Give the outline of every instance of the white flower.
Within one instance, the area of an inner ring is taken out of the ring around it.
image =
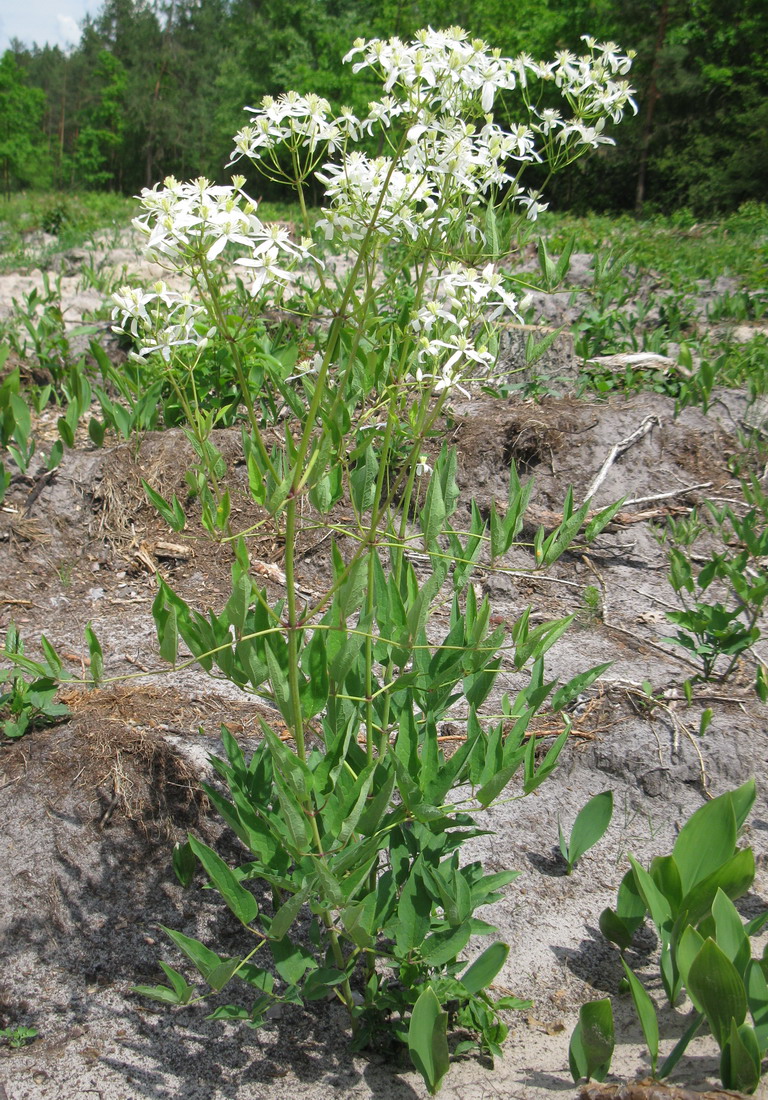
[[[179,293],[168,288],[164,282],[158,280],[148,291],[126,286],[112,296],[116,306],[113,311],[114,331],[131,335],[138,345],[138,359],[157,352],[168,362],[173,348],[184,346],[203,347],[216,332],[203,307],[194,301],[189,293]]]

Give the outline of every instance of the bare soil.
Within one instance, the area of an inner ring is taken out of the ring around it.
[[[0,1025],[37,1027],[40,1037],[23,1049],[0,1048],[0,1100],[160,1100],[254,1100],[295,1097],[416,1099],[427,1095],[417,1074],[386,1052],[351,1055],[343,1012],[331,1002],[288,1011],[257,1032],[206,1019],[204,1008],[168,1009],[137,997],[130,987],[159,980],[158,957],[179,963],[160,926],[171,927],[235,954],[240,927],[210,892],[180,889],[171,870],[171,846],[190,829],[227,854],[234,846],[198,788],[224,722],[246,748],[255,744],[265,706],[192,668],[169,675],[158,655],[150,611],[159,575],[203,610],[226,600],[232,552],[204,538],[195,514],[183,537],[169,531],[144,500],[141,477],[165,494],[183,491],[187,454],[180,434],[168,432],[96,450],[84,439],[51,475],[16,477],[0,513],[0,627],[17,622],[31,654],[42,632],[65,654],[75,677],[87,670],[82,630],[89,621],[103,644],[106,674],[124,678],[90,693],[73,686],[65,695],[71,718],[0,746]],[[591,546],[577,545],[545,575],[531,575],[532,555],[524,546],[511,552],[503,572],[478,574],[498,619],[512,624],[529,604],[536,622],[576,612],[575,623],[548,656],[548,672],[561,680],[606,660],[612,665],[573,710],[574,729],[558,771],[535,795],[498,806],[489,815],[492,834],[473,843],[489,870],[517,868],[522,874],[488,915],[512,949],[498,987],[534,999],[531,1012],[510,1017],[512,1031],[501,1061],[462,1060],[452,1068],[442,1095],[451,1100],[509,1097],[537,1100],[575,1092],[568,1071],[568,1041],[582,1001],[616,992],[621,975],[618,953],[597,931],[599,912],[613,903],[629,850],[643,862],[668,851],[681,824],[706,799],[755,776],[760,794],[747,831],[759,861],[754,891],[739,904],[746,916],[762,911],[768,891],[766,868],[768,720],[752,689],[754,667],[747,659],[727,685],[715,684],[688,709],[679,686],[695,669],[663,637],[671,631],[663,613],[676,605],[655,531],[702,500],[728,501],[735,495],[727,460],[739,451],[747,398],[724,391],[707,416],[690,408],[675,419],[672,402],[655,394],[594,404],[566,396],[537,403],[480,396],[456,402],[440,434],[458,447],[464,510],[473,497],[482,511],[506,497],[510,463],[536,483],[524,537],[557,521],[568,485],[581,500],[615,444],[652,416],[650,430],[612,465],[594,500],[596,508],[626,497],[620,516]],[[604,839],[568,877],[556,850],[558,819],[567,829],[588,798],[605,788],[614,791],[615,815]],[[636,1081],[648,1072],[638,1025],[626,1000],[617,1002],[616,1076]],[[237,523],[245,527],[265,519],[250,501],[236,433],[221,432],[216,439],[227,460]],[[717,1081],[717,1050],[706,1037],[694,1043],[674,1076],[686,1085],[705,1089]],[[250,549],[272,593],[281,594],[281,543],[266,524]],[[324,583],[327,545],[309,528],[303,536],[299,583],[311,592]],[[662,1044],[667,1051],[686,1026],[685,1009],[662,1013]],[[638,969],[652,975],[653,938],[648,932],[631,955]],[[535,730],[545,746],[562,728],[543,717]],[[510,667],[503,671],[503,690],[513,691],[526,681]],[[646,680],[665,703],[649,709],[642,699]],[[709,705],[715,716],[704,737],[697,736],[701,711]],[[447,723],[444,737],[461,737],[460,725]]]

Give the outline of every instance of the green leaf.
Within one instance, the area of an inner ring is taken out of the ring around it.
[[[465,988],[472,994],[477,994],[488,987],[505,964],[509,951],[509,946],[501,942],[497,942],[488,947],[471,965],[460,979]]]
[[[172,967],[162,961],[158,963],[168,978],[174,990],[178,996],[180,1004],[187,1004],[194,992],[194,988],[188,984],[185,978],[177,971]]]
[[[663,940],[668,943],[673,923],[671,910],[668,899],[659,890],[651,877],[633,857],[629,855],[629,860],[632,867],[638,892],[645,904]]]
[[[307,884],[299,891],[287,899],[277,911],[271,922],[269,933],[270,939],[281,940],[285,937],[309,895],[311,887]]]
[[[94,686],[98,687],[101,682],[103,675],[103,657],[102,648],[94,631],[90,622],[85,627],[84,634],[89,652],[91,676]]]
[[[612,1007],[609,997],[600,1000],[589,1002],[581,1006],[578,1023],[572,1035],[569,1050],[569,1062],[571,1073],[575,1083],[584,1078],[602,1081],[608,1073],[615,1043]]]
[[[722,1051],[720,1069],[722,1082],[725,1088],[748,1094],[753,1093],[759,1084],[761,1075],[761,1054],[753,1028],[747,1024],[737,1025],[733,1018],[730,1025],[730,1032]]]
[[[733,855],[737,836],[737,827],[733,802],[729,792],[707,803],[694,813],[682,827],[674,845],[672,853],[679,870],[684,894],[688,894],[695,885],[717,869]]]
[[[683,983],[687,989],[695,1008],[701,1013],[702,1008],[689,987],[688,977],[691,965],[704,944],[704,938],[693,926],[688,925],[684,930],[676,945],[675,956],[675,962]]]
[[[566,856],[569,873],[581,857],[600,840],[607,830],[613,813],[613,795],[611,791],[604,791],[589,800],[576,817],[572,828]]]
[[[430,967],[439,968],[455,960],[458,955],[464,948],[469,941],[471,934],[471,925],[467,922],[461,925],[433,933],[424,942],[421,954],[423,959]]]
[[[624,921],[614,910],[607,908],[601,912],[599,919],[599,927],[603,935],[611,942],[617,945],[621,951],[627,950],[633,943],[633,932]]]
[[[188,842],[192,850],[199,860],[212,883],[222,896],[227,905],[236,917],[245,925],[249,925],[258,915],[258,904],[253,894],[243,887],[228,865],[210,848],[190,835]]]
[[[737,899],[745,894],[753,882],[755,874],[755,858],[752,848],[738,849],[735,855],[694,887],[681,903],[679,920],[685,923],[696,923],[709,912],[718,888],[722,890],[730,899]]]
[[[633,1001],[649,1051],[651,1060],[651,1076],[655,1077],[659,1045],[659,1032],[658,1021],[654,1005],[648,993],[622,957],[621,961],[628,980]]]
[[[308,645],[301,652],[301,668],[306,677],[300,684],[300,693],[302,717],[306,720],[313,718],[325,707],[328,697],[329,689],[328,658],[326,652],[326,631],[316,630]]]
[[[199,970],[205,981],[208,981],[208,975],[214,972],[223,959],[197,940],[161,925],[161,929],[168,935],[177,947]]]
[[[270,947],[278,974],[290,985],[297,985],[307,972],[318,968],[317,962],[309,951],[300,944],[295,944],[287,936],[280,940],[270,940]]]
[[[421,946],[429,929],[432,900],[417,866],[421,862],[417,859],[402,890],[397,909],[397,923],[396,940],[398,953],[406,955],[415,948]]]
[[[688,987],[702,1007],[713,1034],[722,1049],[730,1033],[732,1018],[739,1027],[745,1020],[747,1005],[744,982],[733,964],[713,939],[708,938],[689,968]]]
[[[211,971],[207,979],[210,986],[215,992],[220,992],[228,983],[238,969],[242,960],[237,958],[231,959],[223,959],[218,966]]]
[[[718,888],[712,907],[712,915],[715,921],[717,943],[734,965],[743,978],[746,976],[747,968],[751,960],[751,944],[741,919],[733,903],[722,890]]]
[[[529,794],[540,786],[549,776],[553,772],[571,729],[570,721],[566,721],[565,728],[551,746],[537,769],[535,763],[536,737],[530,737],[526,757],[526,763],[524,785],[524,793]]]
[[[195,872],[197,868],[197,860],[188,841],[183,844],[176,843],[172,853],[172,862],[174,871],[178,880],[182,886],[186,887],[190,885],[194,877]]]
[[[413,1064],[421,1075],[431,1095],[435,1095],[449,1068],[449,1054],[446,1034],[448,1015],[442,1008],[434,990],[428,986],[420,995],[413,1008],[408,1031],[408,1047]]]
[[[131,991],[138,994],[163,1003],[176,1005],[186,1003],[181,1001],[176,990],[165,986],[152,986],[139,985],[131,987]]]
[[[142,479],[142,485],[149,501],[173,531],[179,532],[183,531],[186,524],[186,517],[184,511],[175,494],[170,504],[157,492]]]

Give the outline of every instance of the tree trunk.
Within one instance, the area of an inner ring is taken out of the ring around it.
[[[658,83],[659,57],[665,41],[669,17],[670,0],[662,0],[648,88],[645,115],[642,130],[635,201],[635,213],[640,214],[644,202],[649,148],[653,130],[655,106],[659,98]]]

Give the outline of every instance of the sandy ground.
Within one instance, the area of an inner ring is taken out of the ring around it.
[[[428,1095],[418,1075],[382,1052],[351,1056],[343,1010],[330,1003],[288,1010],[257,1033],[205,1018],[201,1008],[167,1009],[132,994],[131,985],[159,981],[158,957],[179,964],[158,926],[167,925],[235,954],[240,928],[210,893],[178,887],[170,866],[171,845],[190,828],[226,853],[233,845],[197,791],[225,721],[245,746],[254,745],[261,706],[197,671],[161,676],[150,611],[159,573],[202,608],[223,598],[230,566],[227,550],[170,534],[143,501],[140,476],[167,493],[183,483],[182,442],[176,433],[148,434],[139,446],[113,444],[95,451],[85,439],[40,487],[40,470],[13,482],[0,517],[0,623],[17,622],[31,652],[42,631],[69,658],[74,675],[83,664],[82,628],[90,621],[103,644],[107,675],[127,677],[92,693],[69,692],[70,720],[0,747],[0,1026],[33,1025],[40,1036],[24,1049],[0,1048],[0,1100],[161,1100],[255,1100],[298,1097],[416,1099]],[[548,655],[548,672],[563,679],[607,659],[613,664],[574,711],[574,731],[556,775],[533,796],[498,806],[485,818],[493,832],[468,851],[491,871],[514,868],[523,872],[487,916],[512,950],[497,985],[535,1002],[530,1012],[513,1015],[503,1060],[457,1060],[441,1093],[447,1100],[540,1099],[574,1092],[566,1060],[569,1039],[582,1001],[617,992],[621,971],[618,953],[597,931],[600,911],[613,903],[629,851],[644,863],[669,851],[679,826],[706,798],[756,776],[759,796],[746,833],[758,856],[758,878],[740,910],[751,917],[765,907],[768,721],[752,690],[752,665],[686,709],[678,686],[693,671],[680,651],[663,642],[674,597],[654,528],[706,498],[726,501],[734,491],[727,458],[738,450],[747,399],[724,392],[707,416],[690,409],[674,420],[672,402],[655,394],[591,405],[566,396],[530,403],[479,396],[456,404],[444,434],[459,448],[461,485],[482,509],[505,498],[510,461],[537,483],[524,535],[559,511],[568,484],[582,497],[613,446],[653,416],[652,429],[610,468],[595,503],[636,499],[592,546],[577,548],[543,576],[530,577],[530,551],[513,549],[502,574],[478,575],[498,617],[512,623],[530,603],[541,620],[577,612],[577,622]],[[616,809],[607,835],[568,877],[556,852],[558,818],[567,829],[591,794],[612,789]],[[618,1042],[612,1070],[619,1079],[640,1079],[649,1070],[638,1026],[627,998],[615,1000]],[[704,1038],[691,1046],[674,1080],[709,1088],[717,1079],[716,1049]],[[244,523],[249,517],[236,433],[218,436]],[[298,581],[311,589],[322,584],[326,561],[307,533]],[[685,1007],[662,1014],[662,1048],[667,1052],[686,1025]],[[648,932],[629,955],[638,970],[652,976],[653,938]],[[649,710],[639,702],[644,680],[666,704]],[[0,279],[0,300],[18,296],[18,275]],[[514,692],[526,679],[505,667],[500,689]],[[258,552],[266,566],[278,560],[279,548],[266,540]],[[703,707],[715,713],[705,737],[696,736]],[[72,309],[94,308],[72,285]],[[598,610],[584,602],[587,585],[599,592]],[[170,540],[187,548],[174,556],[161,546]],[[575,369],[561,345],[563,373]]]

